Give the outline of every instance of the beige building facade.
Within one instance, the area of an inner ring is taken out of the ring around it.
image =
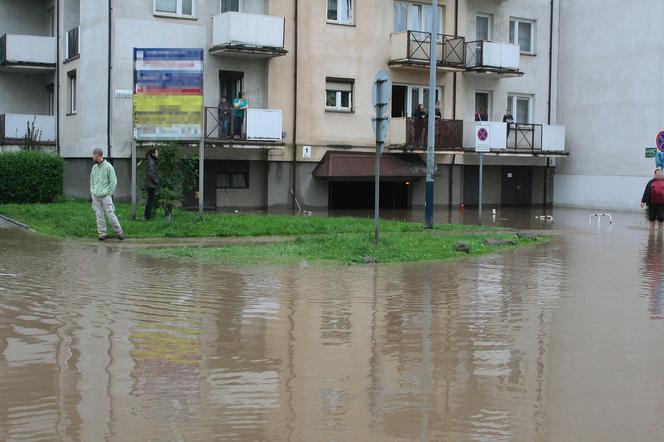
[[[422,1],[162,0],[83,2],[76,0],[7,1],[0,5],[0,32],[8,43],[0,72],[1,115],[15,126],[3,124],[3,151],[19,145],[25,120],[44,124],[44,141],[66,159],[65,193],[69,196],[86,197],[90,149],[102,146],[120,174],[118,197],[129,198],[133,128],[131,91],[134,87],[133,48],[204,48],[204,88],[206,156],[205,207],[232,210],[271,209],[275,210],[366,209],[372,207],[372,153],[375,149],[371,99],[372,79],[378,70],[388,70],[392,81],[391,123],[386,152],[382,206],[400,210],[424,205],[425,120],[416,118],[418,104],[428,106],[428,59],[431,52],[431,3]],[[477,204],[478,155],[473,151],[476,125],[495,121],[497,149],[485,156],[485,203],[521,206],[551,202],[554,163],[564,155],[564,129],[556,125],[558,0],[447,0],[439,2],[440,29],[434,45],[438,62],[436,99],[440,113],[436,123],[436,172],[435,203],[439,205]],[[225,132],[218,106],[224,95],[231,101],[240,91],[248,101],[250,109],[236,138]],[[30,38],[44,46],[45,56],[33,49],[37,46],[13,37]],[[508,132],[502,116],[510,108],[515,119]],[[195,148],[182,147],[183,156],[194,156]],[[12,49],[24,59],[8,57]],[[138,145],[139,157],[149,145]]]

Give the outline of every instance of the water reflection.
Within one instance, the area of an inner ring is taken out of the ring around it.
[[[116,245],[53,241],[18,232],[0,232],[0,440],[451,440],[572,440],[582,426],[590,437],[618,422],[636,438],[655,440],[662,434],[660,390],[664,362],[657,356],[636,366],[649,371],[634,375],[631,364],[620,365],[610,354],[634,353],[641,342],[648,348],[662,348],[664,331],[635,321],[631,311],[647,308],[614,282],[611,274],[624,270],[627,262],[641,263],[651,316],[661,315],[662,240],[633,230],[606,232],[610,239],[588,230],[567,233],[554,243],[457,263],[326,268],[311,267],[230,269],[196,263],[186,264],[143,257]],[[597,408],[576,393],[578,387],[624,401],[625,407],[653,411],[624,415],[621,408],[604,410],[600,425],[584,414]],[[631,340],[603,339],[596,332],[629,323]],[[625,375],[637,391],[652,394],[619,395]],[[623,278],[622,284],[638,291],[635,278]]]
[[[663,319],[664,303],[664,242],[662,233],[658,232],[649,236],[647,246],[644,252],[643,257],[642,272],[644,276],[643,285],[648,294],[649,303],[648,310],[650,318],[656,320]]]

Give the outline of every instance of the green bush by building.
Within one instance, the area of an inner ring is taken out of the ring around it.
[[[30,151],[10,152],[0,153],[0,204],[9,203],[49,203],[61,197],[63,193],[63,175],[64,163],[61,157],[49,153]]]

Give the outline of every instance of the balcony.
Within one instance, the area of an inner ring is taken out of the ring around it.
[[[507,123],[487,121],[480,122],[464,122],[463,127],[463,150],[475,151],[475,135],[478,125],[488,126],[491,143],[491,152],[495,154],[502,154],[536,156],[565,156],[569,154],[565,150],[565,126],[535,124]]]
[[[27,35],[5,34],[0,39],[0,66],[5,70],[10,70],[22,72],[47,72],[56,69],[56,37],[47,37]]]
[[[471,72],[496,75],[500,77],[516,77],[524,75],[519,69],[520,53],[520,48],[518,44],[505,43],[485,41],[479,41],[466,42],[465,57],[466,72]]]
[[[394,118],[391,120],[390,135],[390,143],[393,148],[401,148],[405,150],[425,150],[427,145],[428,135],[428,119],[406,118]],[[463,138],[463,121],[459,120],[443,119],[436,119],[435,124],[435,151],[445,151],[461,149]]]
[[[248,109],[244,119],[239,127],[232,113],[234,109],[230,108],[205,107],[205,142],[209,144],[224,145],[235,147],[283,147],[283,126],[281,110],[258,109]]]
[[[431,32],[407,31],[391,34],[390,41],[390,59],[389,66],[394,67],[417,68],[428,68],[430,63],[431,45]],[[436,51],[437,69],[444,71],[462,71],[465,66],[465,39],[462,37],[439,34],[436,43]]]
[[[34,123],[35,129],[40,131],[37,141],[42,144],[53,144],[56,140],[56,116],[17,114],[2,114],[0,117],[0,144],[18,144],[27,136],[28,127]]]
[[[213,38],[212,45],[209,51],[213,55],[240,55],[268,58],[284,55],[288,53],[284,48],[284,39],[285,19],[281,17],[234,12],[227,12],[213,16]]]

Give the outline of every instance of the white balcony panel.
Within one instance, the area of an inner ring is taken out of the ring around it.
[[[463,131],[463,147],[467,149],[475,149],[476,136],[477,126],[489,126],[489,142],[491,150],[505,150],[507,146],[507,124],[502,122],[485,121],[477,122],[464,122]]]
[[[399,60],[404,60],[408,58],[408,32],[392,33],[389,40],[391,41],[390,48],[390,60],[394,61]]]
[[[520,50],[520,46],[517,44],[494,42],[483,42],[483,65],[486,66],[512,70],[519,70]]]
[[[41,130],[40,142],[55,142],[56,138],[56,117],[52,116],[17,114],[3,114],[2,119],[4,122],[4,133],[0,134],[4,137],[10,139],[23,139],[27,134],[27,128],[34,120],[35,129]]]
[[[6,34],[5,51],[3,63],[11,65],[51,65],[55,66],[56,62],[56,38],[52,37]]]
[[[260,141],[269,141],[278,142],[282,141],[283,124],[282,121],[282,110],[250,109],[247,110],[247,140]]]
[[[556,151],[560,152],[565,151],[565,126],[549,125],[545,125],[542,129],[542,151]]]
[[[392,118],[390,123],[389,134],[389,143],[387,144],[400,146],[406,144],[406,135],[407,119],[399,117],[400,118]]]
[[[227,12],[213,16],[213,48],[227,46],[246,46],[256,48],[270,48],[283,49],[284,45],[284,31],[285,19],[281,17],[256,14],[252,14],[233,12]]]

